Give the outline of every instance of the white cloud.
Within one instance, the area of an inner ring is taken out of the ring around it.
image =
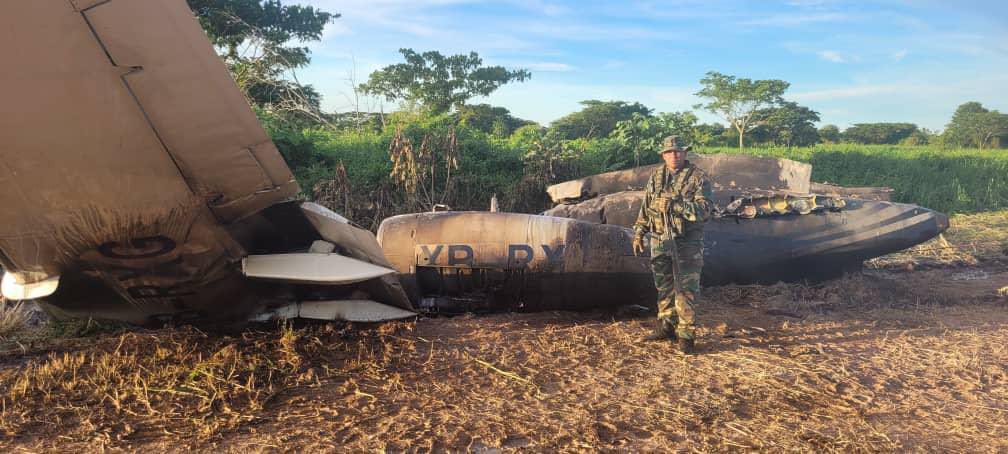
[[[908,53],[907,49],[902,49],[897,51],[896,51],[891,54],[891,58],[895,61],[901,61],[907,54]]]
[[[331,22],[324,27],[321,39],[320,41],[324,42],[333,37],[344,35],[348,35],[353,33],[351,29],[346,22],[342,22],[338,20]]]
[[[531,70],[529,71],[555,72],[569,72],[575,70],[575,68],[569,64],[556,62],[534,62],[532,63],[521,64],[517,66]]]
[[[840,22],[852,19],[848,14],[832,12],[834,13],[794,13],[776,14],[740,22],[744,25],[778,27],[786,27],[806,25],[815,23]]]
[[[580,101],[591,99],[606,100],[620,100],[628,102],[639,102],[660,112],[691,110],[691,106],[699,101],[693,94],[695,87],[623,84],[543,82],[534,78],[526,83],[505,85],[488,97],[480,98],[472,102],[486,102],[508,108],[516,116],[546,124],[562,116],[581,109]],[[701,111],[696,112],[702,121],[716,121],[716,117]]]
[[[625,67],[628,64],[624,61],[620,60],[609,60],[604,62],[602,66],[603,69],[611,70],[618,69]]]
[[[837,52],[829,50],[819,51],[818,54],[821,59],[836,63],[845,63],[847,60]]]
[[[872,96],[919,90],[920,87],[911,85],[901,84],[874,84],[870,85],[860,85],[801,92],[790,94],[787,97],[799,102],[820,101],[847,98],[852,98]]]
[[[534,11],[534,12],[550,16],[557,16],[565,14],[571,11],[566,7],[541,0],[512,0],[517,6]]]
[[[787,5],[795,7],[804,8],[811,8],[818,7],[822,6],[827,3],[826,0],[794,0],[787,2]]]

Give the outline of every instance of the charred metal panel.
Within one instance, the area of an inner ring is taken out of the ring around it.
[[[718,154],[689,154],[689,160],[708,173],[713,183],[713,190],[752,189],[782,190],[806,194],[810,189],[811,165],[786,159],[764,158],[740,155]],[[555,204],[580,200],[598,195],[612,194],[625,191],[642,189],[657,165],[653,165],[595,175],[550,186],[547,191]]]

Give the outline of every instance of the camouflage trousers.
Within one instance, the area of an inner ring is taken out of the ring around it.
[[[667,323],[669,328],[674,328],[676,335],[681,338],[690,339],[695,338],[696,320],[696,297],[700,289],[700,277],[703,264],[703,231],[698,229],[686,232],[684,236],[671,240],[651,239],[651,262],[658,298],[658,318],[660,322]],[[680,292],[676,291],[675,278],[676,280],[675,259],[678,255],[678,276],[680,280]],[[675,247],[677,254],[672,253]]]

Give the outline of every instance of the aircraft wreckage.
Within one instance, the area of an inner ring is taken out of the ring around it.
[[[383,222],[376,237],[322,206],[296,200],[299,186],[183,0],[19,0],[0,5],[0,50],[18,65],[0,74],[1,86],[10,87],[0,114],[3,167],[0,177],[0,263],[5,271],[0,289],[8,299],[35,299],[56,318],[89,317],[147,324],[171,320],[208,323],[285,318],[373,321],[410,317],[421,311],[576,309],[653,302],[655,295],[647,258],[632,255],[630,228],[640,200],[638,190],[651,169],[646,167],[598,175],[553,186],[548,191],[558,205],[542,215],[486,212],[438,212],[395,216]],[[860,266],[862,260],[902,249],[932,238],[947,227],[947,217],[918,206],[888,202],[886,189],[846,188],[809,183],[810,165],[783,160],[699,154],[690,158],[712,175],[721,212],[707,227],[704,284],[825,278]]]

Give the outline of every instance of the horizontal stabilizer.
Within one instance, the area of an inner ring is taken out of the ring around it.
[[[41,281],[26,283],[23,284],[18,282],[16,276],[9,272],[5,272],[0,285],[0,291],[5,298],[12,300],[24,300],[42,298],[49,296],[57,290],[59,283],[59,276],[50,277]]]
[[[251,255],[243,259],[242,264],[243,273],[251,278],[310,284],[344,285],[365,281],[394,273],[394,270],[333,253],[328,254],[312,253],[292,253],[286,254]]]
[[[254,316],[252,321],[268,321],[272,320],[298,318],[324,320],[338,320],[354,322],[374,322],[403,319],[415,316],[413,312],[369,300],[340,300],[336,301],[313,301],[294,303]]]

